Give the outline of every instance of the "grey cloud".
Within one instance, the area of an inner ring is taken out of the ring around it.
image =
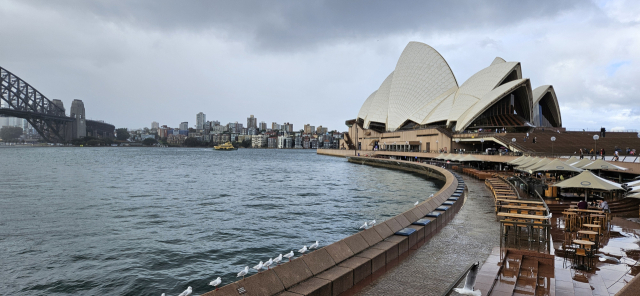
[[[419,32],[423,34],[454,31],[468,28],[510,26],[529,19],[551,18],[578,5],[593,6],[587,2],[574,0],[560,1],[508,1],[477,1],[473,0],[455,1],[257,1],[163,1],[153,0],[131,1],[63,1],[31,0],[32,5],[51,9],[91,14],[104,20],[131,25],[151,30],[218,30],[228,38],[247,38],[256,49],[275,51],[287,51],[315,47],[319,45],[362,38],[382,38],[396,33]]]

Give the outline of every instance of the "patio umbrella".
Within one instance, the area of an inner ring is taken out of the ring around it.
[[[459,161],[464,162],[473,162],[484,161],[482,160],[477,158],[472,155],[469,154],[464,157],[460,159],[459,160]]]
[[[440,159],[445,160],[449,160],[455,155],[449,154],[448,154],[444,156]]]
[[[536,163],[527,167],[527,171],[530,173],[535,169],[539,167],[541,167],[551,162],[553,160],[546,158],[543,159]]]
[[[559,171],[578,172],[582,172],[583,170],[570,165],[557,159],[555,159],[540,167],[538,167],[534,169],[532,169],[532,172],[539,171]]]
[[[561,188],[583,188],[586,190],[590,189],[610,191],[613,190],[622,190],[621,185],[616,183],[597,176],[589,171],[583,171],[583,172],[574,177],[570,178],[566,180],[555,184],[554,186]],[[585,190],[585,200],[587,199],[587,195]]]
[[[443,159],[445,155],[442,153],[437,156],[433,158],[435,159]]]
[[[591,160],[584,158],[586,159],[583,159],[573,163],[567,163],[573,166],[578,168],[582,168],[584,166],[593,162],[593,160]]]
[[[626,168],[611,164],[603,160],[599,159],[594,161],[587,165],[581,167],[582,169],[593,170],[627,170]]]
[[[524,163],[519,166],[518,166],[515,168],[516,170],[525,171],[531,166],[535,165],[543,159],[536,157],[534,158],[533,158],[528,162]]]
[[[626,196],[629,198],[639,198],[640,200],[640,192],[635,192],[637,193],[633,193]]]
[[[465,157],[461,154],[457,154],[450,158],[451,161],[458,161],[462,158]]]
[[[522,161],[527,159],[529,157],[525,156],[521,156],[517,158],[506,163],[511,164],[518,164]]]

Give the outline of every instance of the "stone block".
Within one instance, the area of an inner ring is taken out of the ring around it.
[[[423,226],[415,225],[411,225],[407,227],[410,228],[416,229],[417,239],[417,241],[420,241],[424,239],[425,237],[425,230],[424,232],[425,227]]]
[[[428,205],[428,203],[424,203],[422,204],[417,207],[420,211],[424,213],[424,215],[423,216],[432,211]]]
[[[338,266],[349,268],[353,270],[353,275],[354,285],[362,280],[368,276],[371,275],[372,271],[371,259],[366,258],[362,257],[353,257],[343,262]]]
[[[360,233],[358,233],[345,238],[344,240],[347,245],[351,250],[354,254],[356,254],[369,247],[368,243],[363,238]]]
[[[373,246],[384,239],[379,235],[377,231],[372,228],[371,228],[361,232],[360,233],[365,240],[368,244],[369,246]]]
[[[331,296],[331,281],[325,279],[321,279],[316,277],[310,279],[301,283],[300,284],[290,288],[289,292],[295,293],[295,295],[315,296]]]
[[[411,224],[412,222],[409,221],[405,216],[401,214],[401,215],[396,216],[395,219],[400,225],[403,229],[404,228]]]
[[[419,219],[418,216],[415,215],[412,210],[410,210],[404,213],[403,212],[403,216],[411,223],[412,223],[418,220]],[[407,227],[406,225],[405,227]]]
[[[317,250],[303,256],[301,258],[314,275],[316,275],[326,270],[331,267],[336,265],[336,264],[331,257],[327,251],[323,248],[318,250]]]
[[[287,291],[285,291],[281,293],[276,295],[277,296],[299,296],[303,294],[300,294]],[[205,295],[200,295],[203,296]]]
[[[245,281],[243,280],[239,280],[241,281],[234,282],[219,288],[218,291],[213,290],[203,294],[200,296],[206,296],[235,295],[239,295],[236,284],[241,284]]]
[[[273,270],[267,270],[253,275],[244,279],[236,283],[236,290],[242,288],[246,291],[246,295],[274,295],[283,291],[285,288],[283,284],[278,276]]]
[[[398,242],[384,241],[379,243],[372,247],[374,249],[379,249],[384,251],[386,256],[386,263],[388,263],[393,260],[397,258],[399,254]]]
[[[420,207],[415,207],[415,208],[411,210],[414,215],[415,216],[419,219],[425,216],[427,214],[423,212]]]
[[[384,223],[376,225],[372,228],[379,234],[381,238],[385,239],[385,238],[390,236],[394,234],[394,232],[390,229],[388,225]]]
[[[348,246],[344,241],[345,240],[341,240],[325,247],[324,248],[328,253],[336,264],[348,258],[353,256],[354,254]]]
[[[403,228],[396,220],[392,218],[384,222],[391,230],[394,233],[402,229]]]
[[[382,249],[374,248],[375,246],[362,252],[354,257],[360,257],[365,258],[371,260],[371,266],[372,270],[371,271],[372,273],[385,266],[387,261],[386,260],[386,253],[387,251]],[[396,258],[397,256],[397,250],[396,252]],[[385,243],[384,241],[380,243]]]
[[[353,270],[345,267],[336,266],[320,274],[316,277],[327,280],[331,281],[332,291],[332,295],[336,296],[345,291],[353,286]]]
[[[409,240],[407,236],[394,235],[388,238],[384,241],[387,241],[398,244],[398,253],[399,255],[404,253],[408,251],[409,245],[408,247]]]
[[[285,288],[286,289],[303,281],[313,276],[313,274],[306,265],[304,261],[299,258],[293,260],[284,264],[282,264],[271,269],[280,279]]]

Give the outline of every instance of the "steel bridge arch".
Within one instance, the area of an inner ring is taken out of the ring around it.
[[[5,106],[0,105],[0,116],[8,116],[22,118],[26,119],[46,142],[66,142],[66,124],[76,119],[65,116],[65,110],[53,102],[28,83],[4,68],[0,66],[0,97]]]

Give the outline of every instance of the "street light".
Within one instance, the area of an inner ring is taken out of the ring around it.
[[[457,144],[461,141],[459,140],[461,139],[457,138],[454,140],[456,143]],[[458,149],[458,153],[460,150],[458,146],[456,148]]]
[[[597,141],[599,138],[598,134],[593,136],[594,142],[594,154],[596,160],[597,158]]]
[[[481,144],[481,152],[482,150],[481,155],[484,151],[483,148],[484,138],[482,138],[481,140],[480,138]]]
[[[515,146],[516,139],[517,138],[512,138],[512,142]],[[508,147],[512,149],[509,150],[513,151],[513,149],[510,147]]]
[[[551,137],[552,145],[552,158],[554,154],[554,143],[556,139],[555,137]]]
[[[437,148],[437,152],[439,152],[439,147],[438,142],[440,141],[436,140]]]

